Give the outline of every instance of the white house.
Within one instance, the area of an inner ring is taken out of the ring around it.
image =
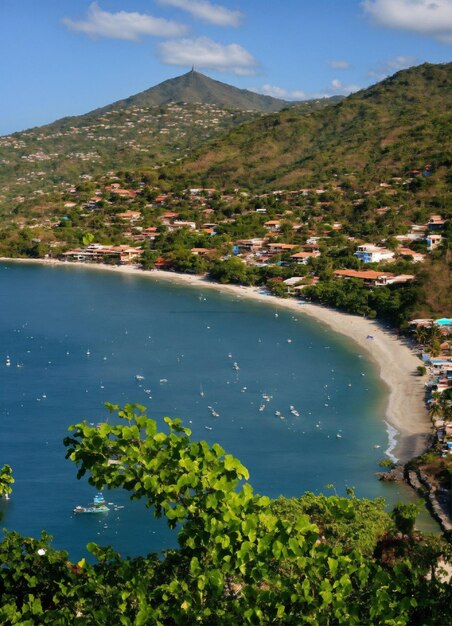
[[[364,244],[359,246],[354,254],[356,257],[365,263],[377,263],[383,261],[389,261],[394,258],[395,254],[394,252],[390,250],[385,248],[379,247],[373,244]]]

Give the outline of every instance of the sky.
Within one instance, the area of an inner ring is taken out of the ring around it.
[[[65,116],[81,114],[144,90],[168,79],[186,73],[194,65],[196,70],[223,82],[287,100],[296,100],[348,94],[371,85],[402,69],[425,62],[442,63],[451,61],[452,41],[452,0],[95,0],[0,0],[0,81],[2,96],[0,100],[0,135],[48,123]]]

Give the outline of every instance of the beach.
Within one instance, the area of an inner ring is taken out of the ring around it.
[[[138,275],[149,279],[213,290],[236,297],[249,299],[267,306],[280,307],[297,313],[300,317],[304,315],[331,328],[356,344],[378,367],[380,377],[388,389],[388,401],[384,418],[389,425],[397,431],[397,442],[390,454],[403,463],[423,452],[427,446],[431,430],[431,426],[424,403],[424,392],[423,377],[417,375],[416,369],[421,363],[414,350],[404,338],[398,337],[396,333],[379,322],[309,303],[300,304],[295,298],[283,299],[261,293],[261,288],[221,284],[210,281],[202,276],[176,273],[158,270],[145,270],[130,266],[112,266],[104,264],[94,264],[63,262],[50,259],[3,259],[3,261],[25,263],[37,263],[52,266],[80,267],[85,269]]]

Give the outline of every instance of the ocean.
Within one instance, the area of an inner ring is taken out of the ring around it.
[[[3,527],[36,537],[43,528],[54,537],[54,547],[67,549],[73,559],[86,554],[86,544],[91,541],[113,546],[123,555],[143,554],[176,545],[175,535],[140,502],[131,502],[122,491],[105,492],[111,511],[101,516],[76,516],[73,507],[90,503],[95,492],[85,480],[77,481],[75,466],[65,458],[63,442],[68,426],[83,419],[96,424],[108,415],[102,403],[140,403],[148,407],[148,414],[164,428],[163,416],[178,417],[192,430],[192,438],[218,443],[248,467],[254,491],[271,496],[298,496],[308,490],[320,493],[330,483],[340,495],[353,486],[358,497],[385,497],[390,502],[415,499],[408,487],[383,484],[374,477],[394,435],[383,421],[387,394],[375,367],[355,345],[314,320],[268,305],[202,288],[170,284],[140,276],[61,266],[4,263],[0,264],[0,465],[11,464],[16,481],[11,499],[0,504]],[[434,526],[425,515],[420,525],[431,531]]]

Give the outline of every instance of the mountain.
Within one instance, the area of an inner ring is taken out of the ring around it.
[[[291,103],[237,88],[211,79],[194,70],[182,76],[171,79],[143,92],[80,116],[66,117],[50,124],[0,138],[0,212],[10,209],[16,198],[29,200],[51,191],[58,192],[63,184],[73,184],[81,176],[98,176],[109,170],[129,170],[156,168],[163,162],[177,161],[190,155],[193,150],[245,122],[263,116],[265,111],[279,110]],[[297,110],[306,112],[335,104],[336,98],[302,102]]]
[[[191,71],[178,77],[167,80],[149,89],[130,97],[116,102],[93,112],[95,114],[104,113],[113,109],[126,109],[132,106],[158,106],[178,102],[213,104],[228,108],[266,113],[278,111],[294,103],[260,94],[244,89],[240,89],[222,82],[212,79],[192,69]]]
[[[256,189],[274,189],[299,186],[309,181],[318,184],[329,181],[333,175],[350,175],[373,182],[393,176],[403,176],[409,169],[418,169],[429,163],[438,173],[437,181],[445,178],[450,159],[447,155],[445,138],[450,128],[452,105],[452,63],[440,65],[426,64],[402,71],[371,87],[351,95],[334,106],[311,112],[295,107],[263,117],[234,129],[199,152],[198,157],[183,164],[179,170],[188,179],[211,185],[234,185]]]

